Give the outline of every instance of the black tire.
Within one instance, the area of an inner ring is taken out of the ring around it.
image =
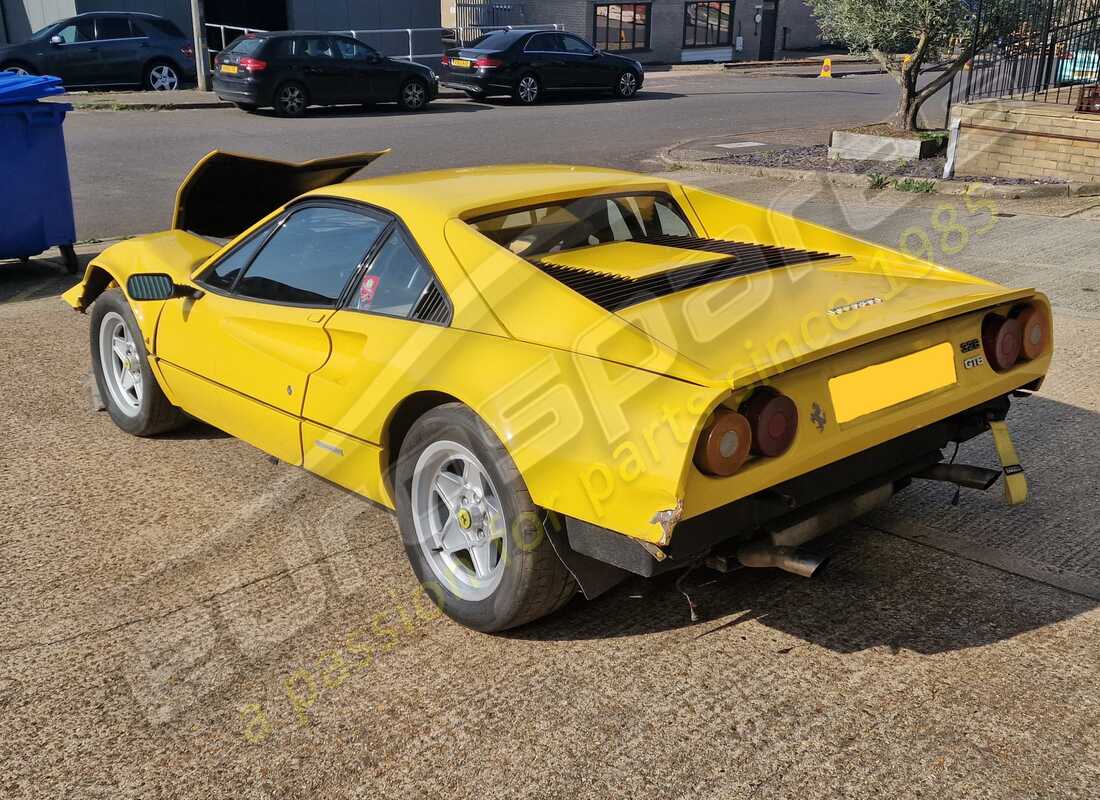
[[[24,62],[16,61],[11,61],[0,64],[0,72],[13,72],[20,70],[28,75],[34,76],[40,74],[31,65]]]
[[[59,248],[61,253],[63,262],[66,270],[69,274],[75,275],[79,268],[79,259],[76,253],[73,245],[63,245]]]
[[[428,87],[424,81],[418,78],[408,78],[401,86],[398,96],[398,104],[403,110],[413,112],[422,110],[430,103]]]
[[[259,106],[257,104],[247,103],[238,103],[233,104],[238,109],[243,111],[247,113],[252,113],[258,110]]]
[[[543,529],[543,515],[533,502],[521,475],[505,448],[489,428],[468,408],[457,402],[433,408],[415,422],[404,439],[393,476],[397,514],[405,550],[417,579],[444,613],[462,625],[484,632],[495,632],[519,626],[550,614],[562,607],[576,594],[577,585],[556,554]],[[507,549],[499,583],[486,598],[472,600],[461,597],[433,570],[418,539],[412,496],[414,472],[426,448],[440,442],[457,443],[474,454],[494,487],[500,487],[497,496],[507,528],[502,547]]]
[[[300,117],[304,115],[309,104],[309,98],[307,89],[303,84],[297,81],[286,81],[278,86],[273,95],[273,106],[277,115],[284,117]]]
[[[103,292],[92,307],[90,338],[93,372],[100,397],[112,419],[119,428],[133,435],[147,437],[177,429],[187,422],[187,417],[181,410],[171,404],[161,389],[150,367],[141,332],[129,304],[118,289]],[[111,327],[119,316],[127,328],[133,342],[142,382],[141,400],[137,409],[128,413],[120,404],[108,385],[101,350],[101,334],[106,322]]]
[[[143,71],[142,88],[149,91],[174,91],[179,89],[182,80],[180,71],[178,66],[172,62],[165,59],[160,59],[148,63]]]
[[[518,103],[524,105],[535,105],[541,98],[541,94],[542,90],[541,83],[537,76],[533,73],[528,72],[523,74],[517,79],[513,89],[513,99]]]
[[[630,99],[636,96],[640,85],[640,81],[636,73],[630,70],[626,70],[618,75],[614,86],[612,90],[616,97],[623,99]]]
[[[465,93],[470,100],[477,102],[483,102],[487,99],[487,95],[483,92],[475,91],[465,90]]]

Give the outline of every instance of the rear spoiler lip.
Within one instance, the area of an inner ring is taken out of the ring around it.
[[[309,191],[346,181],[374,161],[391,151],[387,150],[364,152],[297,162],[290,162],[245,155],[219,150],[210,151],[196,163],[177,189],[171,227],[201,236],[233,238],[293,199]],[[226,209],[189,209],[189,203],[197,203],[201,206],[211,202],[210,198],[227,189],[241,194],[241,185],[227,186],[226,172],[233,174],[235,166],[243,176],[262,174],[268,183],[262,197],[244,192],[246,203],[234,204],[233,213],[226,213]]]

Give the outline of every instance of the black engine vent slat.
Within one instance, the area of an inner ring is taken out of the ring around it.
[[[414,308],[411,317],[416,320],[440,324],[445,324],[449,321],[450,311],[448,303],[434,280],[425,290]]]
[[[801,263],[837,258],[837,254],[750,243],[708,239],[688,236],[656,235],[633,241],[639,243],[713,253],[727,257],[708,262],[675,268],[635,279],[557,265],[536,259],[531,262],[547,274],[607,310],[613,312],[650,299],[724,280]]]

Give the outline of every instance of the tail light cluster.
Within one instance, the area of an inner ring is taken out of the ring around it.
[[[798,409],[790,398],[770,388],[759,388],[740,407],[737,412],[721,406],[701,433],[694,455],[694,464],[706,474],[722,477],[731,475],[741,468],[751,453],[764,457],[776,457],[786,452],[793,442],[798,428]]]
[[[497,59],[483,56],[476,59],[474,66],[480,69],[491,68],[498,68],[504,66],[504,61]]]
[[[187,58],[192,58],[194,55],[194,48],[192,44],[187,44],[181,47],[180,51],[183,56]]]
[[[238,63],[238,68],[251,72],[259,72],[265,70],[268,66],[266,61],[251,57],[245,56],[240,59]]]
[[[443,54],[440,59],[441,66],[449,66],[451,62],[450,56],[446,54]]]
[[[1036,305],[1024,304],[1015,307],[1006,315],[991,313],[984,318],[982,324],[982,344],[987,361],[995,371],[1003,372],[1024,361],[1032,360],[1042,355],[1048,349],[1050,337],[1050,322],[1046,310]]]

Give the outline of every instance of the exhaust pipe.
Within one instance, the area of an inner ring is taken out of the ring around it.
[[[773,545],[762,539],[742,546],[736,552],[737,559],[743,566],[751,568],[777,568],[809,579],[827,563],[827,558],[804,552],[794,547]]]

